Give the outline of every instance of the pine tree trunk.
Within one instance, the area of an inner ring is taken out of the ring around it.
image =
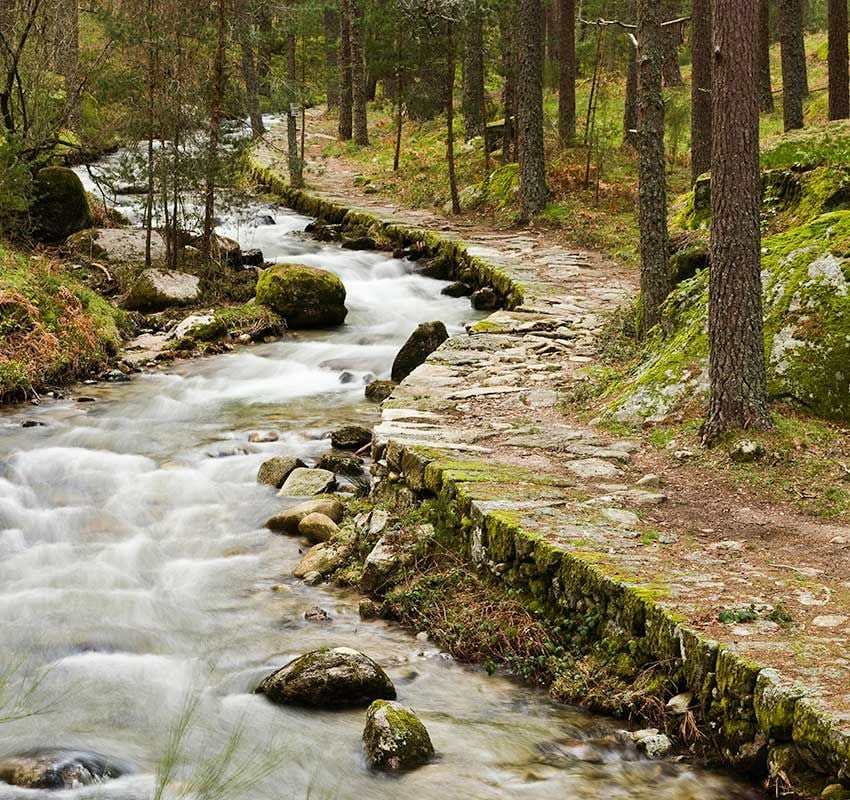
[[[483,11],[478,1],[476,0],[465,17],[464,34],[462,108],[465,132],[467,139],[484,136],[485,128],[484,110],[485,106],[484,65]]]
[[[241,53],[242,75],[246,93],[246,100],[253,138],[260,138],[265,132],[259,98],[259,85],[254,51],[251,39],[250,16],[247,0],[242,0],[236,22]]]
[[[785,131],[804,127],[803,105],[806,83],[806,67],[802,21],[802,0],[778,0],[780,24],[783,91],[783,114]]]
[[[326,85],[327,106],[330,111],[338,107],[339,101],[339,73],[337,52],[339,32],[339,25],[338,16],[334,8],[324,8],[323,16],[325,53]]]
[[[515,114],[517,98],[517,85],[516,42],[514,13],[516,9],[516,0],[508,0],[503,11],[500,21],[502,44],[502,67],[504,76],[503,95],[504,122],[502,148],[502,164],[512,163],[512,151],[515,134]]]
[[[270,96],[271,88],[272,49],[273,29],[272,11],[270,7],[271,0],[258,0],[257,13],[259,41],[258,54],[258,77],[260,92],[265,97]]]
[[[527,222],[545,207],[548,194],[545,177],[545,160],[542,105],[543,57],[543,12],[541,0],[520,0],[518,24],[518,106],[517,125],[520,173],[520,221]]]
[[[351,140],[353,133],[353,100],[351,50],[349,0],[339,0],[339,18],[340,28],[338,57],[340,72],[338,138],[342,141]]]
[[[638,106],[637,102],[638,84],[638,65],[636,48],[632,46],[630,51],[625,93],[623,127],[623,144],[627,146],[638,147],[638,137],[637,133],[638,123]]]
[[[366,147],[369,143],[367,113],[367,88],[363,41],[363,13],[362,0],[348,0],[350,17],[350,33],[353,111],[353,134],[355,143]]]
[[[848,7],[847,0],[829,0],[829,120],[845,119],[850,117],[850,59],[848,59]]]
[[[770,0],[759,0],[759,30],[758,53],[758,70],[759,104],[762,113],[772,113],[775,107],[774,103],[770,59],[771,40],[770,17]]]
[[[62,16],[59,21],[62,28],[62,43],[59,57],[65,89],[67,106],[66,115],[68,125],[72,130],[79,131],[81,123],[81,105],[79,71],[79,5],[78,0],[65,0]]]
[[[679,62],[679,49],[683,40],[683,28],[680,24],[664,26],[662,30],[663,62],[663,77],[664,85],[670,87],[680,86],[684,83],[681,73]],[[664,0],[662,8],[661,22],[670,21],[681,17],[681,7],[680,0]]]
[[[692,0],[692,109],[691,132],[691,161],[692,181],[696,182],[697,178],[710,169],[712,146],[712,104],[711,99],[712,77],[712,17],[711,0]]]
[[[575,36],[576,14],[575,0],[559,0],[559,12],[558,16],[559,32],[559,114],[558,123],[559,137],[563,147],[574,143],[576,131],[576,50]]]
[[[216,26],[217,30],[216,45],[213,61],[210,106],[208,152],[205,173],[205,195],[203,241],[202,251],[206,259],[210,259],[213,253],[215,206],[215,188],[218,169],[220,131],[225,78],[225,62],[227,43],[227,27],[226,0],[217,0],[217,13]]]
[[[704,442],[711,444],[724,431],[741,428],[767,428],[770,424],[766,384],[760,256],[760,225],[759,116],[757,71],[758,5],[737,0],[715,0],[714,35],[714,138],[712,172],[712,217],[710,285],[709,295],[710,393],[708,416],[703,431]]]
[[[667,208],[666,187],[666,162],[664,142],[665,115],[663,93],[663,45],[662,10],[656,0],[637,0],[638,76],[638,148],[639,214],[641,269],[641,335],[645,336],[661,320],[661,307],[669,292]]]
[[[295,188],[300,188],[304,185],[303,178],[303,166],[299,151],[298,136],[298,95],[297,88],[298,84],[296,54],[297,42],[295,33],[290,31],[287,35],[287,83],[289,87],[288,97],[290,102],[287,111],[287,142],[288,164],[290,179],[290,185]]]
[[[455,71],[454,22],[447,19],[446,24],[447,56],[447,90],[446,94],[447,142],[447,159],[452,209],[452,214],[459,215],[461,210],[455,169],[454,148],[454,99]]]

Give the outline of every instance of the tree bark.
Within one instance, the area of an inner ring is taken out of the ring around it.
[[[59,57],[66,95],[66,118],[69,126],[72,130],[79,131],[81,124],[81,106],[79,70],[79,5],[78,0],[65,0],[63,12],[58,22],[61,26],[62,34],[62,51]]]
[[[545,160],[542,105],[543,57],[543,17],[542,0],[520,0],[518,25],[519,29],[518,56],[518,110],[517,121],[520,176],[520,221],[527,222],[545,207],[548,193],[545,178]]]
[[[350,34],[353,106],[353,133],[355,144],[365,147],[369,144],[367,110],[367,94],[366,73],[363,42],[363,24],[364,20],[362,0],[348,0],[350,16]]]
[[[503,11],[500,21],[502,44],[502,67],[504,76],[503,95],[504,122],[502,148],[502,163],[506,164],[512,162],[512,153],[515,136],[515,122],[517,98],[517,71],[516,42],[514,13],[517,9],[516,0],[508,0]]]
[[[642,316],[640,333],[644,337],[661,319],[661,307],[669,292],[666,166],[664,139],[665,114],[663,92],[663,47],[662,10],[656,0],[637,0],[638,75],[638,157],[641,276],[641,302]]]
[[[802,0],[778,0],[780,24],[783,92],[783,114],[785,131],[804,127],[803,102],[806,91],[806,65],[803,34]]]
[[[692,90],[691,147],[691,163],[692,181],[696,182],[697,178],[710,169],[712,146],[712,104],[711,100],[712,82],[712,15],[711,0],[692,0]]]
[[[704,442],[711,444],[724,431],[741,428],[765,428],[771,425],[767,398],[760,262],[760,226],[759,115],[757,70],[758,10],[756,3],[741,3],[737,0],[715,0],[714,37],[714,140],[712,166],[712,218],[709,304],[710,394],[708,415],[703,431]]]
[[[759,0],[759,30],[758,53],[758,72],[759,102],[760,110],[764,113],[772,113],[775,107],[773,93],[770,57],[771,41],[770,18],[770,0]]]
[[[251,39],[250,17],[248,11],[248,3],[242,0],[239,17],[236,21],[241,52],[242,74],[246,92],[246,99],[253,139],[260,138],[265,132],[259,98],[259,83],[256,65],[255,55]]]
[[[272,48],[273,28],[272,11],[270,7],[271,0],[258,0],[257,13],[259,42],[258,53],[258,76],[260,92],[263,96],[268,97],[271,91]]]
[[[288,164],[290,179],[290,185],[295,188],[300,188],[304,185],[303,176],[303,166],[299,151],[298,136],[298,85],[296,55],[297,42],[295,33],[291,30],[287,35],[287,83],[289,87],[288,97],[290,102],[287,111],[287,142]]]
[[[327,106],[330,111],[338,107],[339,101],[339,73],[337,52],[339,33],[339,24],[337,12],[333,8],[325,7],[323,14],[325,55],[326,83]]]
[[[850,117],[850,58],[848,58],[848,7],[847,0],[829,0],[829,57],[829,120],[845,119]]]
[[[454,22],[449,19],[446,23],[447,57],[447,88],[446,99],[447,137],[447,162],[448,166],[452,211],[453,215],[459,215],[461,210],[455,168],[454,151],[454,100],[455,70]]]
[[[559,0],[558,24],[559,28],[559,111],[558,124],[559,136],[562,146],[570,145],[574,142],[576,131],[576,86],[577,70],[575,32],[576,18],[575,0]]]
[[[207,160],[205,174],[205,198],[202,249],[205,259],[210,259],[213,253],[215,206],[215,189],[218,170],[220,129],[225,84],[225,62],[227,43],[227,25],[226,0],[217,0],[216,11],[216,45],[213,59],[210,103],[209,134]]]
[[[663,60],[663,75],[664,85],[670,87],[680,86],[684,84],[679,63],[679,52],[683,39],[683,24],[663,27],[662,32]],[[681,17],[681,5],[680,0],[664,0],[661,22],[670,21]]]
[[[484,112],[485,105],[484,72],[484,45],[483,30],[484,26],[483,11],[479,2],[475,0],[467,14],[464,23],[463,76],[462,107],[465,133],[468,140],[477,136],[484,136],[485,123]]]
[[[623,126],[623,142],[625,146],[638,147],[638,137],[637,133],[638,123],[638,106],[637,102],[638,84],[638,64],[636,47],[632,46],[630,50],[625,94]]]
[[[340,30],[338,56],[340,74],[338,138],[343,141],[351,140],[353,133],[353,97],[351,53],[349,0],[339,0],[339,14]]]

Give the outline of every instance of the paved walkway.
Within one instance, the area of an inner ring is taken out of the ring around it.
[[[470,252],[500,267],[524,287],[525,304],[511,312],[499,311],[468,334],[452,339],[400,386],[385,407],[376,438],[398,452],[410,447],[427,447],[466,463],[488,483],[490,495],[480,508],[509,511],[524,529],[535,532],[566,553],[580,554],[623,583],[642,588],[694,630],[753,663],[778,670],[777,684],[798,684],[809,698],[791,707],[798,720],[793,740],[823,754],[820,739],[831,739],[825,757],[833,760],[832,775],[850,770],[850,672],[850,575],[847,564],[850,530],[788,513],[782,520],[759,521],[759,509],[740,508],[734,496],[720,505],[708,502],[700,509],[700,486],[688,485],[679,495],[675,475],[646,476],[659,468],[657,457],[638,441],[618,440],[570,420],[561,403],[593,356],[603,316],[636,291],[634,277],[596,255],[567,249],[542,232],[491,230],[476,222],[401,208],[355,186],[356,168],[342,160],[321,161],[322,139],[313,139],[307,180],[310,192],[395,223],[431,230],[464,242]],[[284,172],[284,157],[267,148],[260,158]],[[484,478],[480,464],[491,464],[495,474]]]

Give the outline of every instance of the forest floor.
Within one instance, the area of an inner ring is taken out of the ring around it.
[[[643,588],[697,629],[756,663],[776,668],[836,718],[837,728],[850,728],[850,656],[845,645],[850,634],[850,532],[844,507],[834,514],[822,514],[818,470],[827,470],[837,486],[850,472],[840,462],[847,436],[836,436],[827,455],[812,455],[814,471],[788,469],[769,456],[754,464],[733,464],[726,446],[706,456],[698,450],[694,425],[637,431],[625,438],[596,428],[569,398],[596,357],[610,314],[637,294],[636,272],[569,245],[569,231],[497,228],[480,218],[449,218],[430,211],[407,209],[371,188],[364,192],[359,165],[326,149],[334,131],[318,114],[311,121],[312,135],[308,138],[306,179],[310,192],[385,219],[463,241],[469,251],[508,272],[525,290],[525,304],[512,312],[500,311],[449,343],[399,387],[385,408],[377,437],[449,450],[475,471],[493,470],[494,496],[530,530],[544,532],[565,548],[589,553],[627,583]],[[285,172],[285,131],[273,130],[259,156],[266,164]],[[776,433],[804,452],[819,453],[802,420]],[[785,495],[776,495],[776,482],[790,485]]]

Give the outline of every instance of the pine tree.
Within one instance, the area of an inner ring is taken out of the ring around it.
[[[807,82],[803,30],[802,0],[778,0],[780,25],[783,90],[783,114],[785,131],[804,127],[803,104]]]
[[[542,98],[544,33],[542,0],[519,0],[518,35],[518,82],[517,86],[518,104],[517,126],[520,173],[520,220],[526,222],[545,207],[548,193],[546,185]]]
[[[829,67],[829,120],[836,120],[850,117],[850,59],[848,59],[848,0],[829,0],[828,13],[829,47],[828,59]]]
[[[472,0],[463,19],[464,38],[463,43],[463,76],[462,109],[465,132],[467,139],[485,135],[485,93],[484,82],[485,74],[484,51],[484,13],[480,0]]]
[[[758,52],[758,70],[759,102],[760,110],[764,113],[773,113],[774,107],[770,55],[771,40],[770,21],[770,0],[759,0],[759,29]]]
[[[338,53],[339,71],[339,104],[338,137],[341,141],[349,141],[353,135],[353,88],[351,52],[351,40],[349,0],[339,0],[339,10],[338,14],[340,26]]]
[[[366,70],[363,41],[364,27],[363,0],[348,0],[350,20],[349,29],[351,56],[353,114],[353,135],[355,143],[361,146],[369,145],[367,110],[367,102],[368,98],[367,89]]]
[[[559,137],[562,145],[569,145],[574,141],[576,132],[576,85],[577,72],[575,32],[576,24],[576,7],[575,0],[559,0],[558,28],[559,52],[559,106],[558,127]]]
[[[712,17],[711,0],[692,0],[692,80],[691,95],[692,99],[691,132],[691,168],[693,181],[710,169],[712,142],[711,70],[712,64]]]

